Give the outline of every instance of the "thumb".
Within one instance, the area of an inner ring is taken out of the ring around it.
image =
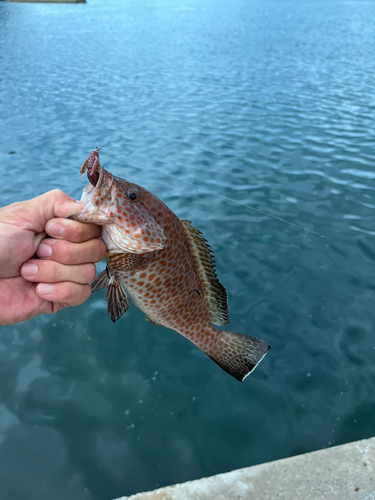
[[[69,196],[62,191],[56,189],[48,192],[38,198],[45,198],[46,206],[46,211],[44,215],[47,216],[47,221],[53,218],[66,218],[79,212],[86,206],[86,202],[81,202],[74,199]]]
[[[58,189],[49,191],[42,195],[27,201],[15,203],[7,207],[4,207],[3,217],[4,221],[17,224],[25,229],[31,230],[37,233],[43,233],[46,224],[50,219],[57,218],[65,218],[82,210],[84,204],[78,202]]]

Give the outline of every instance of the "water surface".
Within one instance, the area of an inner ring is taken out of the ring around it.
[[[188,219],[205,234],[215,252],[219,277],[229,292],[230,329],[264,338],[273,348],[252,376],[242,385],[223,372],[186,340],[168,329],[153,327],[134,306],[114,326],[106,316],[103,293],[99,292],[82,306],[0,329],[0,498],[5,499],[48,499],[103,500],[373,436],[375,432],[375,367],[374,126],[375,105],[374,28],[375,8],[374,2],[241,0],[139,0],[90,0],[87,4],[65,5],[0,3],[0,113],[1,205],[29,198],[56,187],[78,198],[84,183],[78,179],[79,166],[94,146],[103,145],[101,160],[110,171],[149,188],[182,219]],[[181,182],[193,183],[327,237],[322,238]],[[178,178],[173,179],[115,154],[132,158]]]

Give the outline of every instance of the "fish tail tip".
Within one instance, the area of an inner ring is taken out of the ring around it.
[[[265,346],[265,350],[264,350],[263,354],[261,354],[256,362],[250,369],[242,378],[238,378],[238,380],[242,382],[251,374],[264,358],[271,348],[271,346],[270,346],[263,341],[260,342],[264,342]],[[262,340],[260,339],[255,339],[258,340]]]
[[[257,338],[233,332],[221,331],[217,345],[218,347],[214,353],[207,353],[211,359],[225,371],[241,382],[245,380],[249,374],[253,372],[271,348],[265,341]]]

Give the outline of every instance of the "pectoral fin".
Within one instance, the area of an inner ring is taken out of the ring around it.
[[[106,255],[108,267],[112,270],[121,271],[127,272],[133,270],[142,266],[146,264],[146,260],[140,254],[136,254],[125,252],[121,252],[117,253],[107,253]]]
[[[130,300],[121,284],[114,274],[110,279],[108,285],[107,291],[105,297],[107,304],[107,312],[110,319],[115,322],[126,312],[130,304]]]
[[[110,280],[107,268],[103,271],[97,276],[95,278],[90,284],[93,293],[108,286]]]

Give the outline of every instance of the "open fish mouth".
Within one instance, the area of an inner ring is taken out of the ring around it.
[[[83,190],[81,201],[89,203],[91,202],[96,206],[106,197],[111,188],[113,182],[112,177],[101,165],[99,159],[98,148],[91,152],[89,156],[82,165],[80,171],[80,177],[86,173],[89,182]]]
[[[80,171],[80,177],[83,173],[87,172],[87,177],[90,183],[93,187],[97,187],[102,173],[102,169],[100,164],[98,150],[92,151],[87,159],[82,165]]]
[[[87,173],[87,177],[90,183],[95,187],[97,186],[100,176],[100,172],[96,171],[91,172],[93,171],[88,170]]]

